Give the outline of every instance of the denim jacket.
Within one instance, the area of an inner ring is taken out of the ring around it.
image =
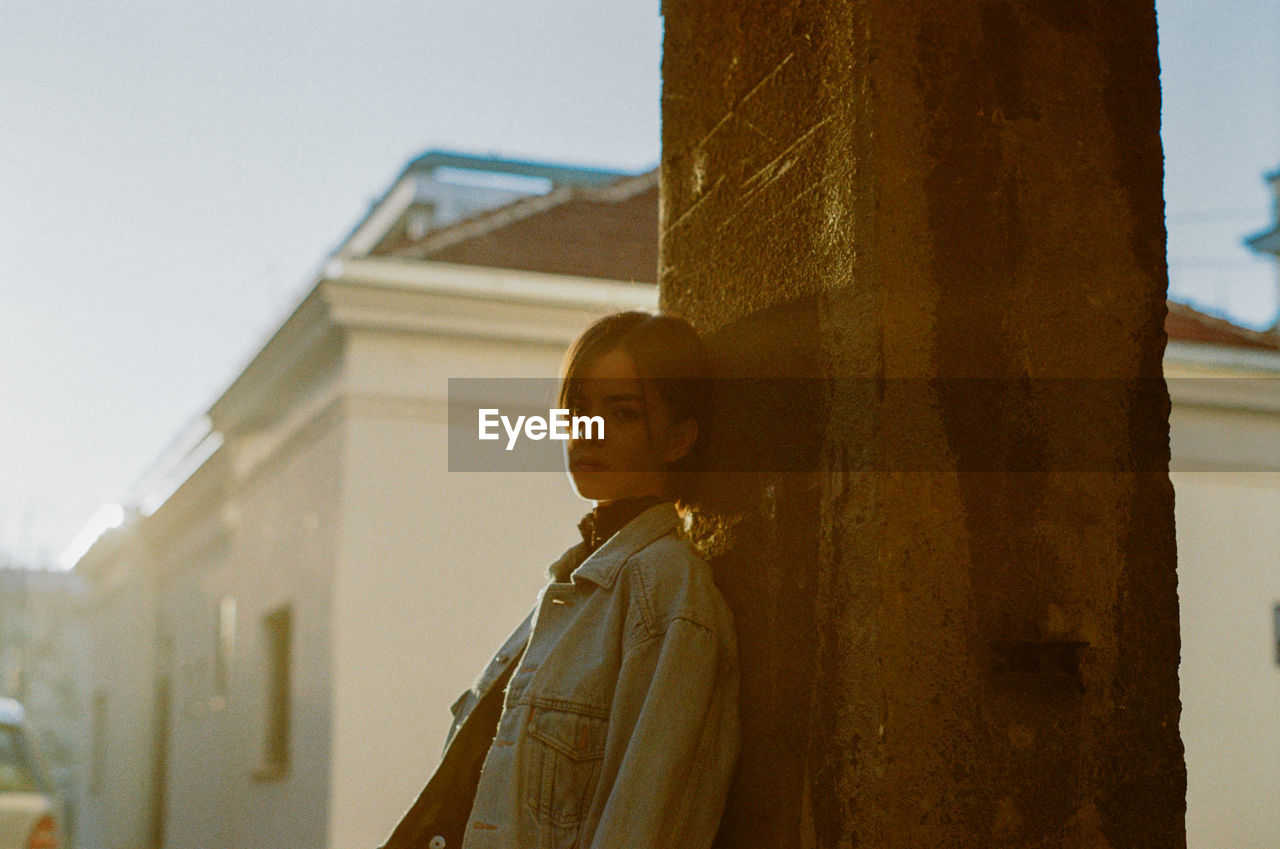
[[[582,543],[570,549],[548,570],[554,579],[540,593],[534,610],[492,659],[471,690],[458,700],[441,768],[480,699],[513,663],[496,735],[484,762],[471,814],[462,836],[461,849],[703,849],[710,846],[718,827],[739,747],[737,653],[732,617],[705,564],[678,533],[678,515],[669,501],[643,511],[584,560]],[[421,849],[458,849],[455,838],[431,833],[430,784],[417,805],[422,821],[396,832],[416,835]],[[553,577],[572,567],[569,582],[556,582]]]

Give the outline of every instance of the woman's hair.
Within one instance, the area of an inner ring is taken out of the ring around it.
[[[668,467],[668,495],[686,507],[694,503],[696,472],[700,466],[710,425],[710,358],[706,345],[689,323],[676,316],[626,310],[603,317],[586,329],[567,351],[561,366],[559,407],[570,408],[583,372],[599,358],[615,350],[621,350],[629,356],[642,379],[654,386],[669,408],[674,426],[693,418],[698,423],[698,436],[689,452]]]

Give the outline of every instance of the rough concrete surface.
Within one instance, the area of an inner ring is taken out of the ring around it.
[[[1166,286],[1155,18],[1153,4],[889,0],[743,3],[666,0],[660,281],[663,305],[708,333],[726,375],[794,377],[765,399],[736,397],[730,382],[717,400],[716,450],[722,461],[760,470],[760,452],[795,453],[802,463],[712,480],[698,527],[739,621],[743,670],[743,754],[718,845],[726,847],[1182,847],[1185,775],[1178,729],[1178,629],[1172,491],[1168,479],[1168,401],[1160,371]]]

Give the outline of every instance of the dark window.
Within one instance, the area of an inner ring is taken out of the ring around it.
[[[104,785],[107,750],[107,693],[103,690],[97,690],[92,697],[91,718],[91,753],[89,791],[90,795],[101,795]]]
[[[1280,604],[1273,604],[1273,644],[1275,651],[1275,657],[1277,665],[1280,665]]]
[[[264,762],[259,776],[266,779],[283,777],[289,766],[291,697],[291,670],[292,614],[291,607],[287,605],[268,613],[263,619],[264,645],[264,659],[266,663],[266,710],[265,717]]]
[[[153,744],[151,846],[159,847],[165,845],[164,836],[167,814],[167,806],[166,802],[167,790],[169,727],[171,708],[171,685],[168,675],[160,675],[155,682],[155,721],[153,731]]]

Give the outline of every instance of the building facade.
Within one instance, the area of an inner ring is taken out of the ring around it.
[[[1275,845],[1280,839],[1280,795],[1270,778],[1280,747],[1280,536],[1280,336],[1243,329],[1172,303],[1164,371],[1171,398],[1171,479],[1175,489],[1181,624],[1181,729],[1188,773],[1186,828],[1188,846],[1203,849]]]
[[[595,318],[621,308],[655,309],[654,259],[647,280],[600,276],[584,266],[599,261],[590,230],[577,239],[563,227],[649,193],[647,229],[656,233],[655,176],[561,183],[565,170],[548,169],[552,188],[430,230],[431,244],[374,237],[363,224],[353,234],[371,246],[367,253],[341,248],[311,293],[190,433],[116,528],[101,535],[75,566],[91,588],[87,617],[93,661],[88,688],[95,713],[94,754],[80,799],[83,849],[372,846],[381,841],[411,803],[436,763],[450,719],[448,707],[531,606],[550,563],[575,541],[577,521],[590,505],[574,497],[564,474],[450,473],[448,451],[449,378],[555,378],[566,346]],[[526,232],[560,218],[558,250],[549,252]],[[404,235],[403,216],[421,213],[410,203],[384,226]],[[478,171],[505,167],[488,160],[470,163]],[[414,258],[393,254],[386,245],[417,250]],[[425,194],[420,168],[411,175],[415,191]]]
[[[656,174],[628,176],[434,154],[415,160],[337,251],[312,291],[135,497],[122,525],[101,535],[75,566],[89,587],[85,616],[90,664],[85,693],[88,756],[77,804],[81,849],[374,846],[384,838],[435,766],[448,724],[448,707],[531,604],[548,563],[574,542],[574,523],[588,505],[574,498],[563,475],[448,471],[448,378],[555,376],[565,346],[594,318],[621,308],[656,309],[658,195]],[[1280,511],[1280,342],[1171,302],[1166,328],[1182,623],[1182,731],[1189,774],[1187,834],[1193,848],[1272,845],[1280,840],[1280,808],[1269,780],[1280,739]],[[457,184],[467,170],[490,173],[470,197]],[[442,189],[433,168],[452,168]]]

